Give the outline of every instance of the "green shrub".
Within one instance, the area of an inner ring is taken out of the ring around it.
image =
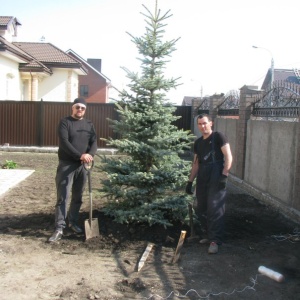
[[[3,169],[15,169],[17,167],[17,163],[11,160],[6,160],[4,164],[2,166]]]

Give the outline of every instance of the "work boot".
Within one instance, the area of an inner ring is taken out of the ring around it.
[[[69,224],[69,228],[74,232],[78,234],[82,233],[83,231],[80,227],[75,224]]]
[[[209,239],[205,237],[201,238],[203,239],[200,239],[199,243],[202,244],[208,244],[209,243]]]
[[[214,242],[211,242],[209,247],[208,249],[208,253],[211,254],[216,254],[218,251],[218,244]]]
[[[199,242],[201,244],[208,244],[210,241],[208,237],[208,235],[206,231],[202,231],[200,237],[201,235],[201,238]]]
[[[63,231],[61,230],[56,230],[53,234],[48,240],[50,242],[54,242],[58,241],[62,238],[63,234]]]

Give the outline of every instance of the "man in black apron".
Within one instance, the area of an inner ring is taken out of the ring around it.
[[[207,234],[207,238],[201,238],[200,243],[210,242],[208,253],[213,254],[218,253],[218,245],[222,245],[224,230],[224,225],[225,203],[227,178],[232,164],[232,156],[230,146],[226,136],[219,132],[212,132],[212,122],[209,116],[205,114],[200,114],[197,119],[197,124],[202,136],[195,141],[194,146],[194,156],[191,173],[186,188],[187,194],[192,194],[192,186],[193,182],[196,177],[196,196],[197,200],[195,204],[195,212],[201,224],[202,233]]]

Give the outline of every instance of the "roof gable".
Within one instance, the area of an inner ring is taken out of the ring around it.
[[[17,18],[10,16],[0,16],[0,36],[4,37],[7,40],[11,42],[13,38],[17,36],[17,33],[18,25],[22,25],[21,24],[17,19]]]
[[[84,65],[88,68],[92,69],[93,71],[102,77],[108,82],[112,81],[101,72],[98,70],[87,61],[83,59],[83,58],[73,51],[73,50],[70,49],[66,51],[69,55],[73,57]]]
[[[281,81],[293,83],[298,84],[300,84],[300,74],[298,69],[274,69],[274,81]],[[267,89],[270,84],[271,80],[271,69],[269,69],[267,73],[261,88],[262,89],[264,90]]]
[[[21,25],[21,24],[17,19],[17,18],[10,16],[0,16],[0,29],[3,30],[7,30],[10,25],[14,26],[15,28],[17,25]]]

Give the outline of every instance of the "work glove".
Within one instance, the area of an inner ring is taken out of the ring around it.
[[[190,195],[194,194],[193,193],[192,190],[192,186],[193,182],[189,181],[186,186],[186,193]]]
[[[222,174],[220,179],[219,182],[219,189],[226,189],[227,183],[227,181],[228,177],[226,175]]]

